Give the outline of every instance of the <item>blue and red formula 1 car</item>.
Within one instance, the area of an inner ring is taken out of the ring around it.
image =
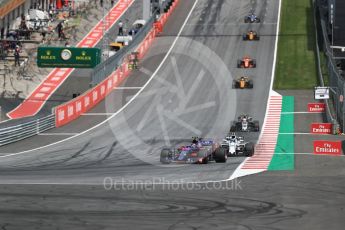
[[[210,139],[193,138],[193,142],[189,145],[181,146],[175,149],[171,148],[162,148],[160,156],[160,162],[164,164],[175,163],[206,164],[210,161],[214,161],[218,163],[225,163],[227,160],[227,151],[223,148],[217,143]]]

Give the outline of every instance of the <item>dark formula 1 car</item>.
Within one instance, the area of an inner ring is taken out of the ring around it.
[[[249,57],[250,56],[247,56],[243,57],[244,58],[238,60],[237,65],[238,68],[255,68],[256,66],[256,60]]]
[[[249,31],[245,34],[243,34],[243,40],[245,41],[249,40],[250,41],[258,41],[260,38],[256,32],[252,30]]]
[[[244,21],[246,23],[260,23],[260,18],[259,18],[255,15],[253,11],[249,14],[250,15],[245,16]]]
[[[185,163],[206,164],[210,161],[214,161],[218,163],[225,163],[227,160],[227,154],[225,149],[220,147],[219,144],[214,142],[213,140],[207,139],[193,138],[192,144],[184,146],[180,146],[176,149],[168,148],[162,148],[160,156],[160,162],[164,164],[175,163]]]
[[[233,121],[232,126],[231,124],[230,132],[257,132],[260,130],[259,125],[259,121],[253,120],[252,117],[251,117],[246,114],[241,114],[243,115],[239,116],[237,121]]]
[[[235,80],[233,80],[233,88],[234,88],[238,89],[237,88],[241,89],[250,88],[250,89],[253,88],[253,82],[254,81],[250,80],[248,77],[242,76],[241,77]]]
[[[250,142],[245,142],[243,138],[243,137],[236,136],[233,132],[233,134],[228,135],[223,141],[221,144],[221,148],[225,150],[226,151],[228,156],[233,156],[242,155],[249,156],[253,156],[254,152],[254,144]]]

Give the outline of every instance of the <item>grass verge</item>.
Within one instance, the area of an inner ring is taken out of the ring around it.
[[[278,48],[276,73],[274,85],[274,89],[278,90],[285,89],[311,89],[318,84],[317,75],[317,64],[315,58],[315,34],[313,22],[313,13],[311,0],[282,0],[281,19]]]

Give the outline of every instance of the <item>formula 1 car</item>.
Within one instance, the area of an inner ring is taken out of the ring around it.
[[[221,144],[221,148],[225,150],[226,151],[228,156],[233,156],[242,155],[249,156],[253,156],[254,152],[254,144],[250,142],[245,142],[243,138],[243,137],[236,136],[233,132],[233,134],[228,135],[223,141]]]
[[[192,144],[184,146],[180,146],[176,149],[168,148],[162,148],[160,156],[160,162],[164,164],[175,163],[207,164],[210,161],[214,161],[217,163],[225,163],[227,160],[227,154],[225,148],[220,148],[219,144],[210,139],[194,138]]]
[[[253,88],[253,82],[254,81],[250,80],[248,77],[242,76],[241,77],[235,80],[233,80],[233,88],[234,88],[238,89],[237,88],[241,89],[250,88],[250,89]]]
[[[257,17],[254,13],[254,11],[252,11],[248,14],[250,15],[245,16],[244,21],[246,23],[260,23],[260,18]]]
[[[245,41],[249,40],[250,41],[258,41],[260,38],[257,33],[258,32],[256,32],[252,30],[248,31],[247,33],[243,34],[243,40]]]
[[[253,120],[252,117],[251,117],[246,114],[243,114],[239,116],[237,121],[233,121],[232,126],[231,124],[230,132],[257,132],[260,130],[259,125],[259,121]]]
[[[256,66],[256,60],[249,57],[250,56],[246,56],[241,59],[238,59],[237,66],[239,68],[255,68]]]

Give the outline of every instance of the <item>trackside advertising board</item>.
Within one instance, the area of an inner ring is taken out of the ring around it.
[[[332,132],[332,124],[330,123],[312,123],[310,126],[310,133],[317,134],[331,134]]]
[[[308,112],[325,112],[325,103],[308,103]]]
[[[68,47],[39,47],[37,55],[37,65],[40,67],[50,67],[73,68],[92,68],[99,64],[101,60],[101,52],[99,48],[80,48],[72,47],[74,48]]]
[[[314,142],[314,154],[320,154],[337,155],[341,155],[342,153],[342,145],[341,141],[329,141],[321,140],[317,140],[315,141]]]

